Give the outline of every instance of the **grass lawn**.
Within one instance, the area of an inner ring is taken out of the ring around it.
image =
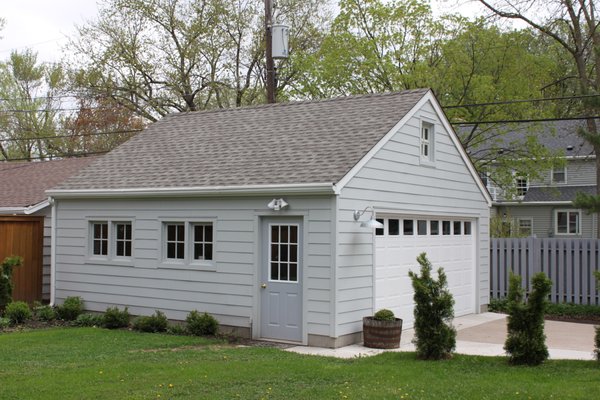
[[[271,348],[248,347],[240,348],[201,338],[139,333],[121,330],[114,331],[92,328],[57,328],[52,329],[0,334],[0,399],[301,399],[585,399],[600,398],[600,365],[592,361],[550,361],[539,367],[509,367],[503,358],[457,356],[452,360],[437,362],[416,361],[413,353],[387,353],[374,357],[346,360],[298,355]]]

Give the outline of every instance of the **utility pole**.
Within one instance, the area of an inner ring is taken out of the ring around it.
[[[266,60],[266,79],[267,101],[269,103],[276,103],[275,94],[275,69],[274,60],[272,54],[272,0],[265,0],[265,26]]]

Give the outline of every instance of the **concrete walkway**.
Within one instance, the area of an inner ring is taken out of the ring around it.
[[[506,315],[493,313],[481,313],[455,318],[453,323],[457,330],[457,338],[456,353],[473,355],[494,356],[506,356],[503,346],[506,338]],[[545,325],[546,343],[549,349],[550,359],[561,359],[594,360],[594,338],[595,332],[594,325],[552,321],[546,321]],[[336,349],[296,346],[285,350],[303,354],[337,357],[342,358],[351,358],[376,355],[386,351],[414,351],[416,347],[411,343],[414,336],[414,329],[409,329],[402,332],[400,348],[392,350],[371,349],[358,344]]]

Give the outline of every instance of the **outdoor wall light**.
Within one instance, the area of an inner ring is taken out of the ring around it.
[[[364,210],[361,211],[357,210],[354,211],[353,216],[355,221],[358,221],[363,214],[370,208],[371,210],[371,217],[369,220],[361,222],[361,227],[374,229],[378,228],[380,229],[384,227],[384,225],[376,220],[375,218],[375,214],[374,207],[370,206],[366,206]]]
[[[267,207],[271,209],[271,210],[278,211],[288,206],[287,202],[281,198],[277,199],[273,199],[268,203]]]

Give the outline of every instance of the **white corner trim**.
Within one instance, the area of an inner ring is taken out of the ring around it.
[[[48,198],[48,204],[53,204],[51,211],[51,242],[50,263],[50,267],[51,271],[50,276],[50,306],[55,306],[56,288],[56,225],[57,227],[56,218],[56,212],[57,206],[53,198]]]
[[[446,130],[478,187],[485,199],[488,207],[492,207],[492,199],[487,190],[483,185],[471,161],[465,152],[463,147],[454,130],[451,126],[439,103],[430,89],[397,124],[349,171],[336,185],[337,193],[339,193],[348,183],[373,157],[401,128],[409,120],[429,101],[438,115],[439,120]]]
[[[46,194],[55,198],[85,198],[108,197],[130,197],[153,196],[157,197],[188,196],[232,195],[247,194],[252,194],[256,195],[267,194],[281,194],[285,193],[298,194],[336,194],[336,186],[332,183],[308,183],[306,184],[284,184],[262,185],[224,186],[190,187],[180,187],[132,188],[110,189],[85,189],[47,190]]]

